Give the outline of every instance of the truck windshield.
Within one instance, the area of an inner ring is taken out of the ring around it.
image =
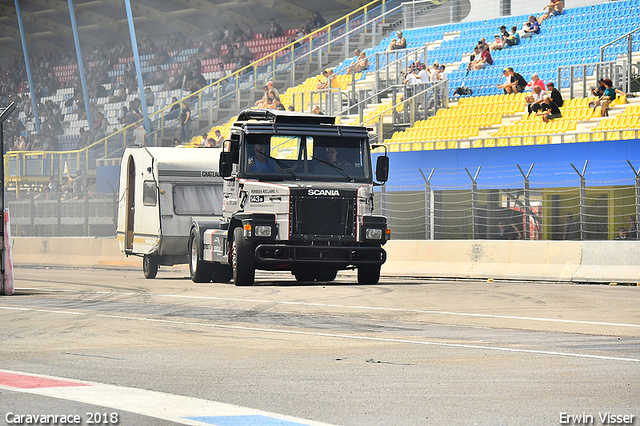
[[[371,180],[371,169],[369,147],[365,138],[340,137],[330,136],[268,135],[250,135],[246,136],[243,162],[245,175],[253,177],[262,177],[270,179],[297,180],[342,180],[362,182],[367,182]]]

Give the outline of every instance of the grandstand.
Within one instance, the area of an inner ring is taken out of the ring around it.
[[[188,97],[197,120],[190,146],[199,146],[202,133],[212,134],[217,129],[226,135],[239,109],[252,106],[262,94],[261,85],[272,79],[280,91],[283,104],[307,112],[319,104],[326,113],[339,116],[343,123],[361,124],[375,128],[374,140],[385,143],[396,167],[389,184],[415,180],[418,169],[436,165],[458,170],[492,163],[492,157],[511,162],[548,159],[551,152],[562,152],[566,163],[590,158],[586,144],[616,141],[615,150],[625,150],[625,160],[640,160],[640,156],[625,142],[639,139],[638,106],[632,92],[616,100],[608,118],[601,118],[599,108],[588,108],[592,99],[585,90],[594,85],[597,77],[609,77],[625,92],[636,84],[632,79],[640,74],[640,32],[632,32],[640,27],[640,1],[631,0],[601,3],[585,0],[544,22],[540,34],[521,40],[519,45],[492,52],[494,64],[477,71],[467,71],[467,62],[479,38],[492,40],[500,25],[521,27],[530,13],[539,14],[538,6],[532,5],[526,14],[475,19],[474,6],[460,22],[449,22],[449,13],[439,24],[413,28],[407,26],[418,14],[429,15],[448,2],[425,2],[408,10],[397,3],[374,2],[310,34],[295,46],[287,44],[287,36],[266,40],[259,34],[247,42],[255,63],[240,73],[228,75],[233,65],[217,59],[202,59],[202,72],[210,86]],[[95,176],[95,166],[116,168],[119,151],[132,140],[127,131],[121,131],[82,151],[57,154],[10,153],[11,182],[37,181],[50,174],[61,175],[64,162],[74,162],[69,168],[84,168],[90,176]],[[544,124],[539,117],[525,113],[524,94],[505,95],[496,87],[504,78],[501,70],[511,66],[528,80],[534,72],[545,82],[553,81],[565,97],[561,119]],[[434,102],[427,99],[436,89],[428,86],[419,93],[407,95],[399,72],[415,61],[446,64],[448,80],[443,98]],[[190,95],[181,89],[165,90],[159,86],[151,86],[157,97],[149,112],[155,116],[154,144],[167,144],[175,133],[177,120],[168,113],[172,97],[180,99]],[[77,144],[79,128],[89,125],[73,113],[71,107],[63,107],[66,121],[60,143],[63,149],[70,150]],[[96,98],[96,104],[111,123],[118,118],[121,108],[136,96],[130,94],[125,101],[110,103],[108,97]],[[108,72],[111,83],[104,85],[111,95],[134,59],[128,55]],[[365,51],[370,63],[368,70],[352,75],[346,71],[354,62],[350,52],[355,46]],[[169,71],[185,66],[198,49],[192,47],[172,53],[171,61],[161,67]],[[330,89],[318,93],[314,85],[322,69],[332,67],[336,76]],[[397,29],[402,29],[409,45],[405,51],[388,52],[387,48]],[[78,69],[73,64],[55,68],[55,75],[62,83]],[[43,99],[63,103],[74,94],[67,87]],[[153,54],[141,56],[144,78],[151,77]],[[601,160],[620,161],[614,152],[599,151]],[[474,94],[460,97],[454,91],[461,86],[469,87]],[[22,112],[20,118],[26,121],[27,133],[34,130]],[[41,162],[35,175],[28,163]],[[598,15],[601,28],[593,28],[593,17]],[[98,182],[99,191],[109,187]],[[467,179],[463,172],[456,182]],[[610,46],[604,46],[630,33]]]

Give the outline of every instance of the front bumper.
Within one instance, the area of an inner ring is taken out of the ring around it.
[[[259,244],[255,250],[255,259],[259,262],[265,264],[285,264],[289,265],[298,264],[307,264],[311,263],[344,266],[351,265],[355,266],[364,265],[382,265],[386,260],[386,252],[382,247],[348,246],[315,246],[297,245],[278,243],[271,244]]]

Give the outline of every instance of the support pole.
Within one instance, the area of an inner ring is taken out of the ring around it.
[[[531,213],[530,204],[529,181],[529,177],[532,171],[534,164],[531,164],[529,171],[525,174],[519,165],[517,166],[524,178],[524,232],[524,239],[529,241],[530,237],[530,223]]]
[[[41,132],[40,120],[38,112],[37,103],[35,95],[35,87],[32,75],[27,44],[21,12],[19,0],[15,0],[15,5],[19,28],[20,31],[24,57],[30,91],[35,124],[36,131],[39,135]]]
[[[138,82],[139,90],[146,133],[150,135],[151,130],[147,107],[144,90],[144,86],[138,49],[131,6],[130,0],[124,0],[129,28],[132,47]]]
[[[580,240],[586,240],[586,181],[585,177],[588,160],[587,160],[584,165],[582,173],[579,172],[575,166],[571,164],[572,167],[580,177],[580,211],[579,224]]]
[[[82,54],[80,46],[80,42],[76,20],[73,3],[73,0],[68,0],[70,18],[73,32],[79,72],[85,108],[89,131],[93,132],[93,125],[91,113],[90,102],[86,81],[85,70],[83,64]]]
[[[477,180],[481,167],[478,167],[476,174],[472,177],[470,173],[465,166],[465,170],[469,176],[472,181],[472,213],[473,235],[473,239],[478,239],[479,235],[478,211],[477,188]]]
[[[636,221],[640,220],[640,170],[636,171],[635,167],[632,164],[628,159],[627,161],[634,173],[635,177],[635,211]]]
[[[434,239],[432,221],[433,223],[432,207],[431,200],[431,196],[430,181],[436,169],[432,167],[432,171],[427,179],[424,174],[420,168],[419,170],[422,176],[425,181],[425,237],[430,240]]]

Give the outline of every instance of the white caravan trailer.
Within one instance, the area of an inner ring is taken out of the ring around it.
[[[188,244],[191,227],[194,219],[206,221],[218,222],[222,215],[223,181],[218,171],[220,148],[132,147],[125,150],[121,164],[119,192],[117,236],[121,250],[128,255],[143,256],[143,270],[145,277],[152,278],[156,276],[159,265],[171,265],[189,262]]]

